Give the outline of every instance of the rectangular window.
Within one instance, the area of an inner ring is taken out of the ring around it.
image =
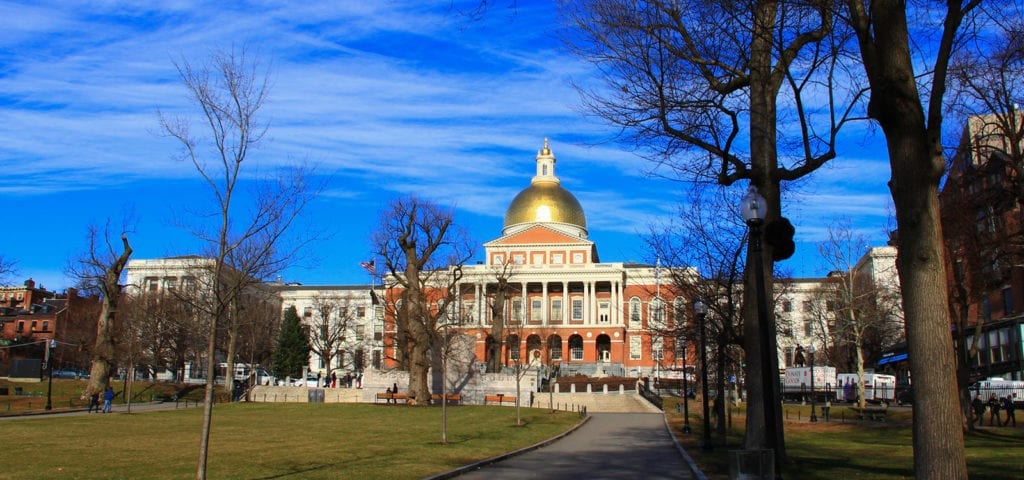
[[[497,265],[501,265],[505,263],[504,259],[504,255],[500,254],[495,254],[493,257],[492,263]]]
[[[541,265],[545,263],[544,260],[544,254],[542,253],[533,253],[531,262],[536,265]]]
[[[656,337],[652,339],[652,355],[655,361],[659,361],[663,360],[664,353],[663,352],[663,337]]]
[[[511,315],[507,323],[516,323],[522,320],[522,301],[520,298],[512,299],[512,308]]]
[[[803,312],[808,313],[812,311],[813,309],[813,305],[812,301],[808,300],[804,300],[802,305],[803,311]]]
[[[541,321],[542,319],[543,311],[542,300],[538,298],[531,301],[531,321]]]
[[[475,304],[472,302],[468,302],[463,304],[463,316],[466,321],[470,323],[475,323]]]
[[[782,308],[783,312],[791,312],[792,310],[792,302],[789,300],[784,300],[782,303]]]
[[[581,264],[584,262],[584,258],[583,253],[573,253],[572,259],[572,263],[577,264]]]
[[[357,342],[361,342],[364,340],[365,336],[365,325],[357,325],[355,335],[356,333],[356,338]]]
[[[165,287],[167,291],[172,291],[176,288],[177,284],[177,278],[175,277],[167,277],[164,279],[165,285]]]
[[[364,306],[357,306],[356,309],[357,314],[357,318],[364,318],[366,314],[366,307]]]
[[[572,320],[583,320],[583,303],[582,299],[572,299]]]
[[[813,322],[809,320],[806,320],[802,323],[804,323],[804,336],[807,337],[811,337],[813,334]]]
[[[988,334],[988,344],[990,352],[991,358],[991,363],[995,363],[1002,362],[1001,350],[999,344],[998,331],[989,331]],[[34,330],[34,324],[33,327]]]
[[[309,318],[307,317],[312,317],[313,311],[312,307],[305,307],[303,312],[303,316]]]
[[[48,331],[49,329],[49,322],[47,321],[43,321],[42,324],[42,330],[44,331]]]
[[[641,337],[637,336],[631,336],[630,339],[630,359],[635,360],[640,360],[642,357],[642,348]]]
[[[32,321],[31,324],[31,331],[36,331],[38,324],[38,322],[36,321]]]
[[[159,285],[158,278],[151,277],[146,279],[147,288],[149,292],[154,292],[158,291]]]
[[[26,322],[20,321],[19,320],[16,331],[19,332],[23,332],[24,330],[24,323]]]
[[[514,264],[519,265],[521,265],[525,263],[525,258],[523,254],[514,254],[512,258]]]
[[[555,253],[557,254],[552,254],[552,258],[551,263],[554,264],[563,264],[564,262],[564,255],[560,253]]]
[[[609,311],[610,305],[608,301],[603,301],[598,304],[599,323],[609,323],[610,317]]]
[[[559,322],[562,320],[562,299],[551,299],[551,316],[550,318],[552,321]]]
[[[1008,316],[1016,312],[1015,311],[1014,307],[1011,294],[1011,289],[1008,287],[1002,290],[1003,304],[1004,312],[1004,316]]]

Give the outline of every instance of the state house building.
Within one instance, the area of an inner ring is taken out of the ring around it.
[[[492,307],[500,276],[507,280],[504,338],[501,352],[503,364],[561,365],[561,371],[588,374],[635,375],[681,366],[682,358],[677,358],[674,339],[664,331],[684,319],[691,299],[683,298],[667,280],[670,276],[665,268],[625,263],[601,263],[595,243],[588,239],[586,215],[577,198],[562,186],[555,172],[556,159],[546,140],[536,159],[536,172],[529,186],[513,198],[506,211],[501,236],[484,244],[485,260],[477,264],[464,266],[459,288],[458,309],[461,313],[456,329],[475,341],[475,361],[485,363],[490,355],[497,354],[491,334]],[[397,298],[397,292],[389,292],[388,298]],[[396,348],[392,337],[388,346]]]

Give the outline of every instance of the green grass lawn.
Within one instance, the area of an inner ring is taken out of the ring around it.
[[[448,445],[441,445],[441,408],[425,408],[363,404],[244,404],[218,404],[214,411],[208,476],[217,479],[387,479],[420,478],[533,444],[565,431],[580,420],[576,414],[523,408],[523,427],[515,426],[515,409],[504,407],[464,406],[448,408]],[[40,417],[3,421],[5,461],[0,466],[0,479],[177,479],[194,477],[203,409],[189,409],[139,414],[86,415],[62,417]]]
[[[790,460],[783,470],[783,478],[801,480],[863,479],[868,480],[913,479],[912,417],[910,409],[892,409],[887,422],[869,422],[853,421],[854,415],[844,406],[832,407],[830,422],[807,423],[810,411],[809,406],[788,405],[784,406],[786,450]],[[965,438],[966,455],[971,480],[1024,479],[1024,423],[1015,428],[1007,427],[982,428]],[[673,429],[682,444],[713,480],[728,478],[728,450],[741,449],[744,417],[741,410],[736,410],[732,427],[724,443],[717,436],[713,436],[714,451],[708,452],[700,448],[702,423],[699,402],[690,402],[692,435],[681,434],[682,414],[675,414],[675,400],[666,404]]]

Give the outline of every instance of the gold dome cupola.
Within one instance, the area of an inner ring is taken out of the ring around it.
[[[536,160],[536,175],[532,178],[530,186],[520,192],[512,201],[505,214],[503,235],[514,233],[537,223],[542,223],[576,237],[585,239],[587,235],[586,218],[580,203],[572,193],[562,187],[554,171],[556,160],[545,138],[543,148],[539,151]]]

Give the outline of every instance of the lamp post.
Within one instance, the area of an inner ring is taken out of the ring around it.
[[[683,384],[684,388],[683,397],[684,424],[683,431],[686,434],[691,434],[692,431],[689,420],[688,400],[689,394],[687,363],[687,345],[686,340],[681,338],[680,340],[682,348],[683,372]]]
[[[810,371],[811,379],[810,377],[811,393],[811,403],[810,422],[818,422],[815,410],[815,385],[814,362],[815,347],[812,343],[807,349],[809,355],[810,367]]]
[[[56,339],[50,339],[46,345],[46,360],[48,372],[48,379],[47,400],[44,409],[49,412],[52,408],[52,398],[51,394],[52,390],[52,378],[53,366],[52,351],[57,345]]]
[[[767,212],[767,203],[752,183],[742,201],[740,207],[742,217],[750,229],[748,239],[748,263],[754,266],[754,281],[756,300],[762,383],[764,404],[763,413],[765,425],[766,448],[774,451],[775,479],[781,479],[781,466],[782,460],[780,452],[784,451],[784,441],[779,420],[779,405],[777,369],[777,353],[774,334],[768,315],[768,306],[766,288],[764,282],[764,260],[762,255],[761,234]]]
[[[698,318],[700,329],[700,355],[701,363],[703,418],[703,432],[702,449],[707,450],[712,450],[713,446],[711,442],[708,383],[707,366],[706,325],[705,319],[708,310],[706,305],[701,300],[697,300],[694,304],[694,311]]]

